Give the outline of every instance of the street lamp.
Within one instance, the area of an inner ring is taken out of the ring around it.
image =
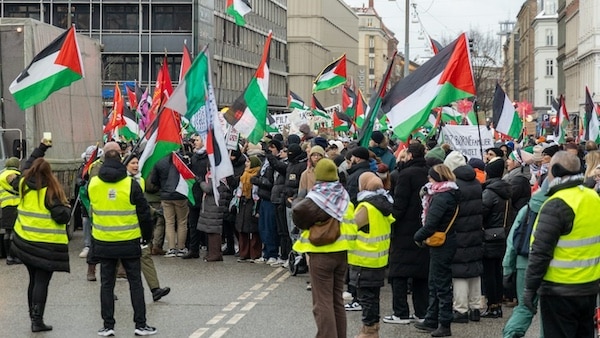
[[[409,74],[409,20],[409,10],[410,12],[409,5],[409,0],[405,0],[405,50],[404,71],[404,77],[408,76]]]

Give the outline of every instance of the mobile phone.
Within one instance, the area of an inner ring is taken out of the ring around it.
[[[50,132],[43,132],[43,139],[45,139],[49,141],[53,140],[52,139],[52,133]]]

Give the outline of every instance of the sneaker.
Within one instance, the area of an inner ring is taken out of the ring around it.
[[[306,289],[307,291],[311,291],[312,290],[312,286],[310,282],[307,282]]]
[[[342,295],[344,300],[352,300],[353,298],[352,294],[350,292],[344,291]]]
[[[357,302],[353,302],[349,303],[344,305],[346,311],[362,311],[362,306]]]
[[[266,264],[271,265],[277,262],[277,258],[273,257],[269,258],[266,262]]]
[[[99,330],[97,334],[100,336],[107,337],[114,336],[115,334],[115,333],[114,329],[110,328],[103,327],[103,328]]]
[[[176,255],[178,257],[182,257],[188,254],[188,249],[186,248],[181,249],[177,250]]]
[[[177,250],[173,248],[171,249],[170,249],[165,253],[164,257],[176,257],[177,255]]]
[[[410,319],[412,323],[422,323],[424,322],[424,318],[420,318],[413,314],[409,316],[409,320]]]
[[[254,263],[263,264],[268,261],[266,260],[268,259],[263,258],[265,257],[261,257],[253,260]]]
[[[289,269],[289,261],[286,260],[286,262],[285,260],[282,266],[284,269]]]
[[[169,287],[166,287],[162,288],[157,288],[153,290],[152,289],[152,294],[153,300],[154,302],[158,301],[163,297],[169,294],[171,290]]]
[[[412,322],[411,318],[401,318],[394,315],[391,315],[383,317],[382,321],[385,323],[392,324],[401,324],[406,325],[411,323]],[[347,307],[346,310],[348,310]]]
[[[144,336],[153,335],[157,333],[157,329],[156,328],[145,325],[146,326],[136,328],[134,332],[136,336]]]
[[[89,250],[89,247],[84,247],[80,254],[79,255],[80,258],[86,258],[88,254]]]
[[[429,325],[424,322],[418,322],[414,324],[414,326],[415,328],[421,331],[428,332],[432,332],[436,330],[437,330],[437,325],[434,327]]]
[[[239,258],[238,257],[237,262],[240,263],[252,262],[252,260],[247,258]]]
[[[283,259],[278,258],[274,263],[270,264],[271,267],[281,267],[288,261],[281,260]]]

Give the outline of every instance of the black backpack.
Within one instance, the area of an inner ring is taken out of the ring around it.
[[[517,254],[521,256],[528,257],[530,248],[530,240],[532,232],[533,226],[537,217],[538,213],[533,211],[527,203],[527,208],[526,213],[519,223],[519,226],[515,230],[513,236],[513,245]]]

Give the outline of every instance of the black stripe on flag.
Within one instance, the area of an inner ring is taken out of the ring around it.
[[[60,51],[68,34],[72,28],[67,30],[54,40],[39,53],[35,56],[29,65],[22,71],[18,77],[16,82],[19,83],[24,79],[29,76],[28,71],[33,64],[55,53]]]
[[[504,107],[504,103],[506,95],[505,93],[498,83],[496,83],[496,86],[494,94],[492,107],[493,115],[492,120],[493,118],[494,129],[497,126],[501,116]]]

